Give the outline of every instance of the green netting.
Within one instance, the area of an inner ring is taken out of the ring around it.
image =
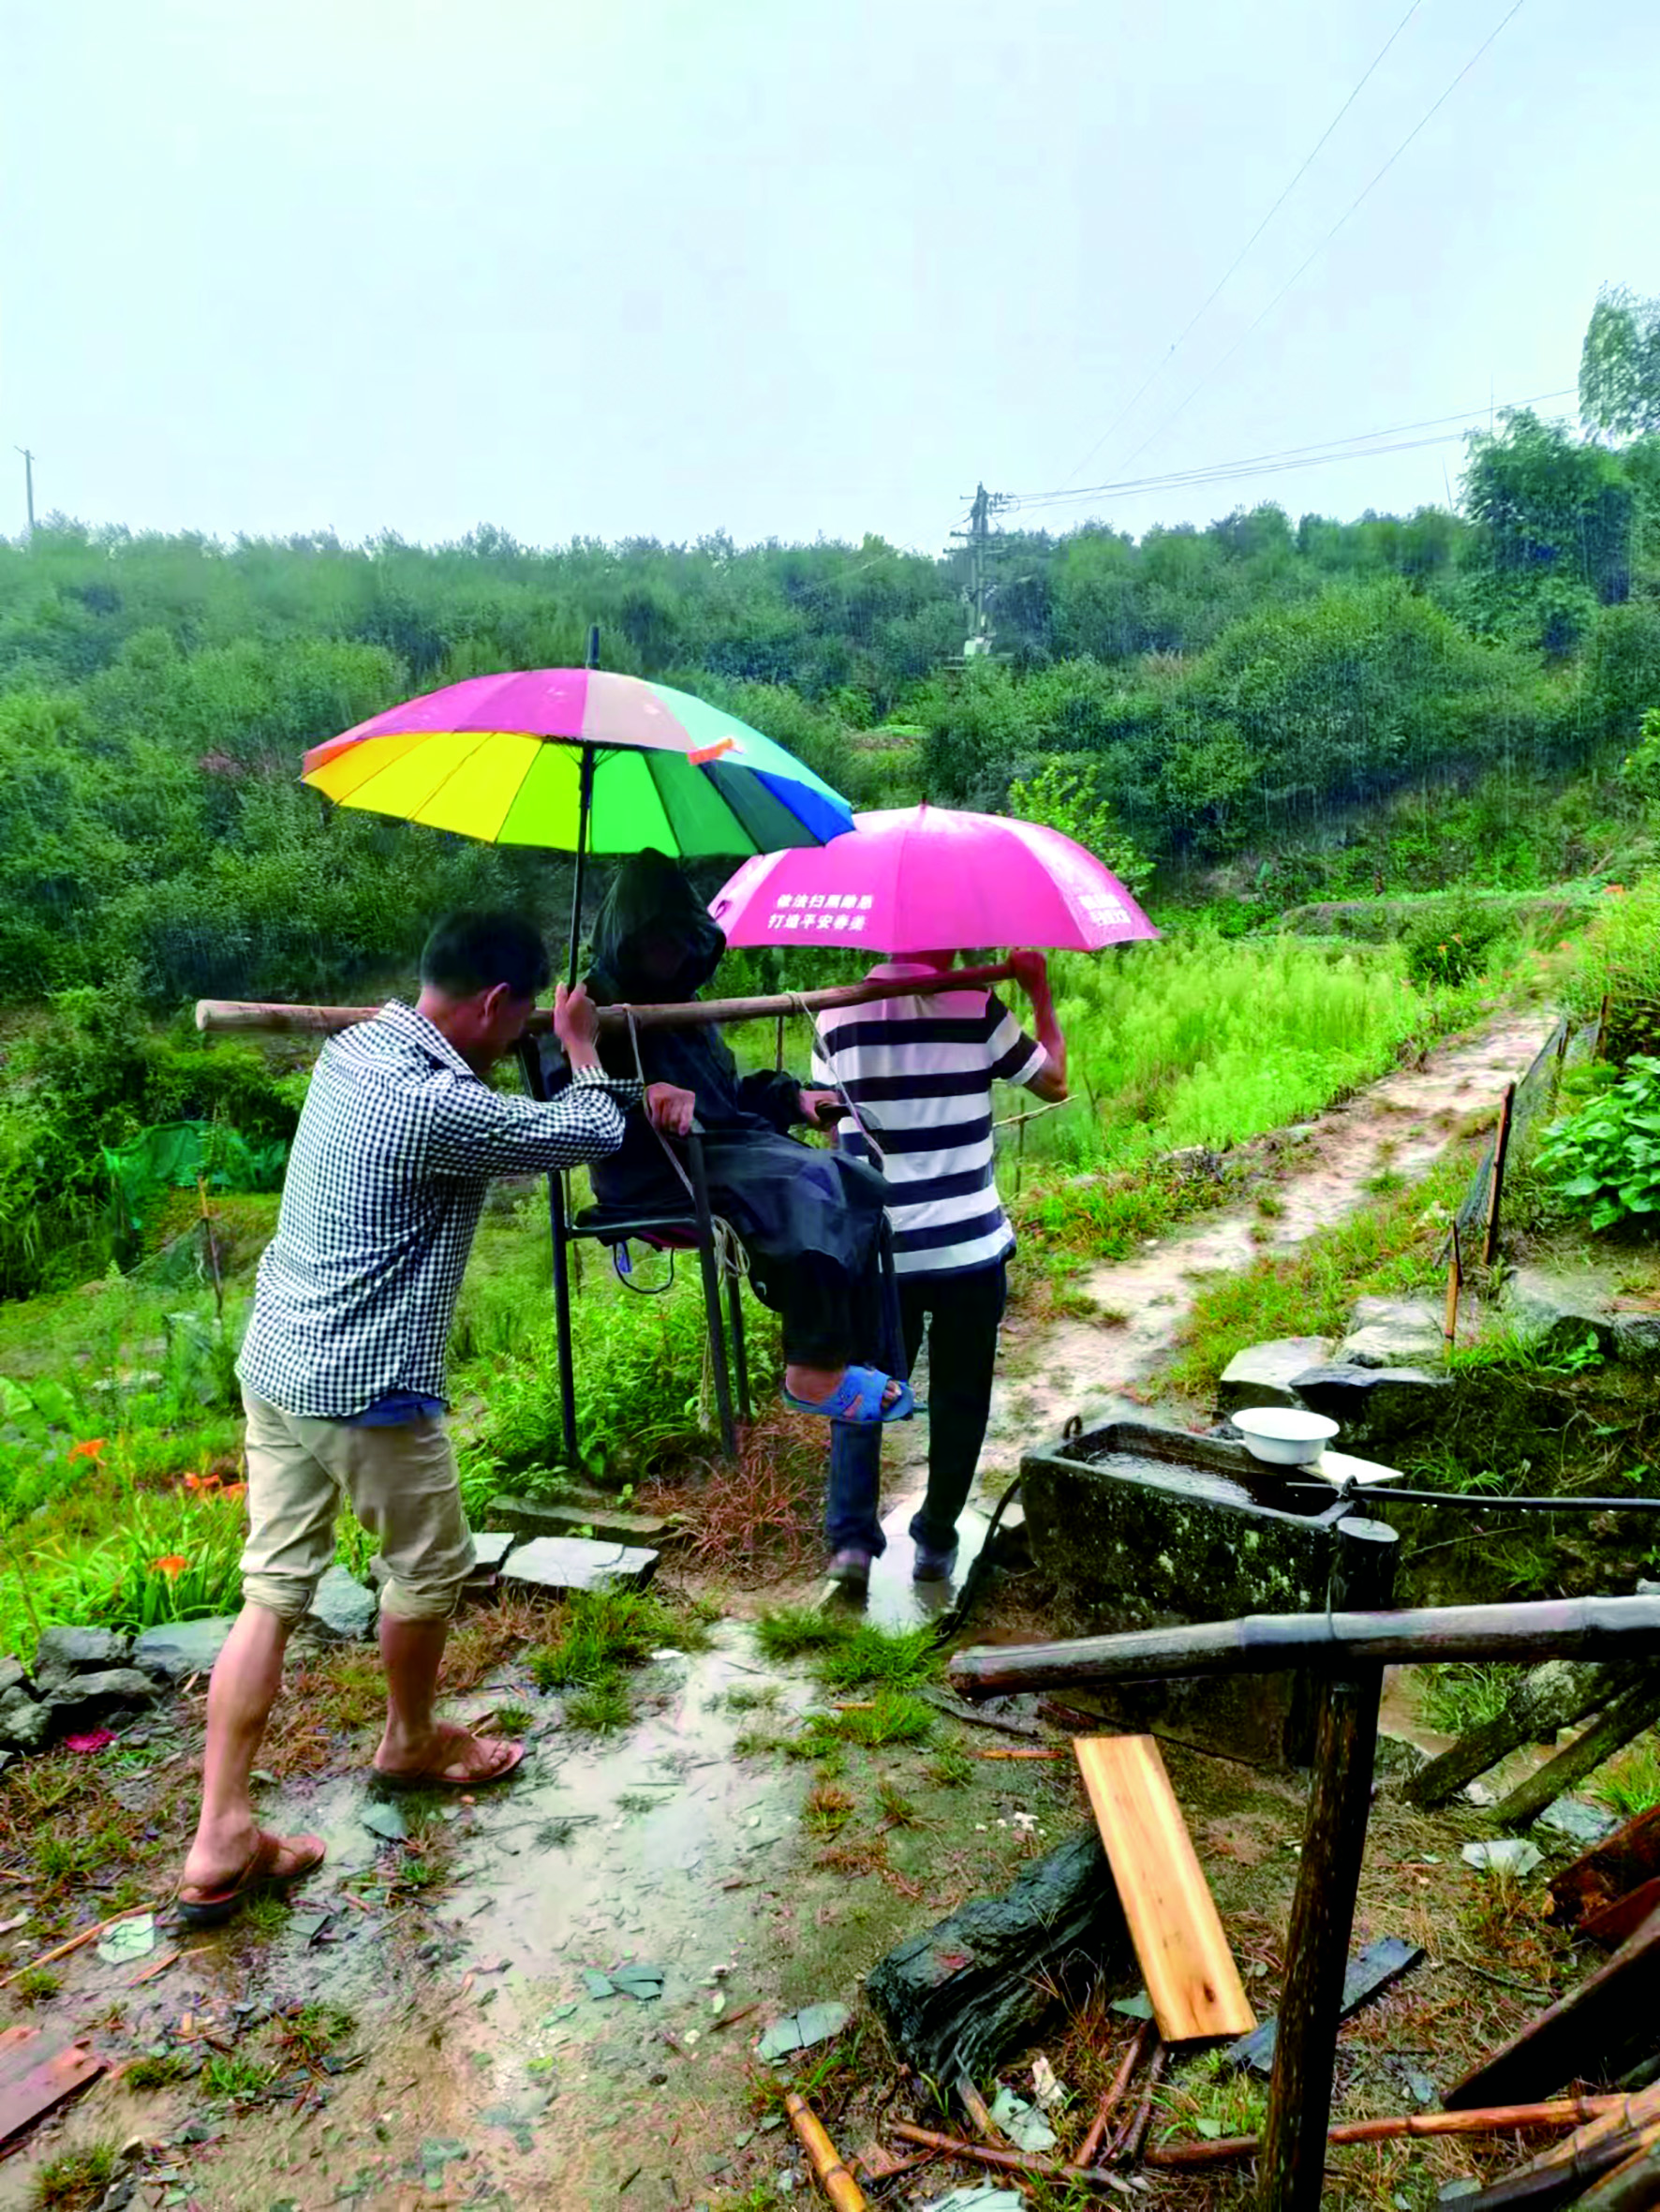
[[[186,1121],[148,1128],[120,1149],[102,1148],[105,1162],[131,1227],[140,1228],[155,1198],[165,1190],[196,1187],[200,1180],[215,1191],[258,1192],[279,1189],[289,1148],[281,1138],[252,1146],[234,1130],[213,1122]]]

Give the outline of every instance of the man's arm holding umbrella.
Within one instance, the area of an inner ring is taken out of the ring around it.
[[[1032,1009],[1034,1037],[1045,1053],[1045,1062],[1025,1079],[1025,1087],[1045,1103],[1060,1103],[1069,1096],[1066,1079],[1066,1044],[1055,1011],[1045,953],[1025,947],[1011,954],[1011,966]]]

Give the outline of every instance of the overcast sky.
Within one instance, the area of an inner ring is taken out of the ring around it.
[[[1506,15],[1513,0],[1422,0],[1308,172],[1173,360],[1169,349],[1403,18],[1409,0],[0,0],[0,531],[22,525],[22,444],[36,450],[38,507],[139,527],[450,538],[487,520],[533,543],[585,536],[885,537],[937,550],[976,482],[1019,494],[1199,468],[1569,388],[1599,282],[1660,293],[1660,173],[1653,130],[1660,41],[1657,0],[1527,0],[1364,203],[1255,330],[1242,334]],[[1450,443],[1274,476],[1027,510],[1032,523],[1094,512],[1134,531],[1277,497],[1296,515],[1445,501],[1461,450]]]

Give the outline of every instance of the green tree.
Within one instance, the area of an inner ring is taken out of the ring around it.
[[[1640,297],[1623,287],[1604,287],[1600,291],[1583,342],[1579,379],[1580,414],[1584,423],[1610,436],[1626,438],[1660,432],[1660,299]]]

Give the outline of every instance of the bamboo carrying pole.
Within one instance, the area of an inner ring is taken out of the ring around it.
[[[985,1700],[1013,1691],[1059,1689],[1102,1682],[1279,1671],[1298,1667],[1339,1669],[1352,1665],[1606,1656],[1624,1661],[1660,1653],[1660,1596],[1535,1601],[1517,1604],[1250,1617],[1025,1646],[973,1647],[953,1655],[947,1673],[952,1688],[969,1699]]]
[[[823,2126],[798,2093],[793,2091],[786,2094],[785,2106],[796,2134],[803,2145],[827,2197],[838,2212],[868,2212],[867,2200],[837,2152]]]
[[[981,987],[1014,976],[1013,964],[1002,962],[976,968],[946,971],[936,977],[921,976],[835,987],[794,994],[689,1002],[664,1005],[611,1006],[599,1009],[601,1030],[624,1030],[630,1019],[639,1030],[694,1028],[762,1018],[785,1019],[801,1011],[820,1012],[906,996],[928,996],[941,991]],[[372,1006],[298,1005],[200,1000],[194,1010],[197,1029],[207,1033],[271,1033],[327,1035],[374,1017],[381,1009]],[[531,1035],[550,1032],[552,1011],[544,1007],[533,1013],[526,1027]]]
[[[1383,1678],[1381,1666],[1359,1664],[1328,1676],[1320,1684],[1312,1776],[1287,1948],[1288,1967],[1274,2052],[1258,2196],[1261,2212],[1317,2212],[1321,2202],[1335,2049],[1371,1801]],[[1392,1595],[1399,1554],[1398,1534],[1382,1522],[1352,1517],[1337,1528],[1328,1597],[1334,1607],[1386,1608]]]
[[[1120,2191],[1126,2187],[1119,2177],[1100,2168],[1072,2167],[1034,2154],[1000,2150],[989,2145],[959,2139],[905,2122],[894,2122],[891,2131],[902,2140],[947,2156],[977,2162],[1001,2172],[1069,2183],[1103,2186]]]
[[[1624,2104],[1625,2099],[1589,2096],[1463,2112],[1423,2113],[1341,2124],[1327,2130],[1327,2144],[1333,2146],[1410,2138],[1549,2131],[1579,2125]],[[1152,2147],[1144,2155],[1147,2165],[1169,2168],[1191,2168],[1256,2157],[1263,2149],[1263,2138],[1253,2135],[1169,2144]]]

